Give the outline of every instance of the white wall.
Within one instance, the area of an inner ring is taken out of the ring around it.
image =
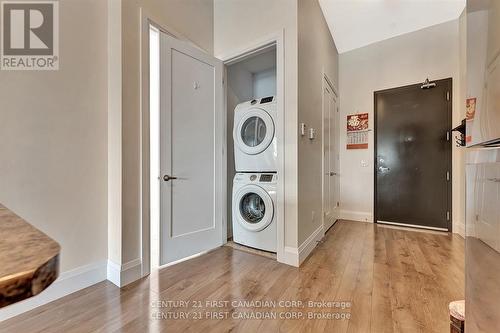
[[[61,244],[60,278],[40,296],[3,308],[0,312],[0,320],[77,289],[99,281],[105,278],[107,251],[107,30],[107,2],[99,0],[75,1],[61,0],[59,4],[60,67],[59,71],[0,71],[0,202]]]
[[[276,93],[276,67],[271,69],[267,70],[253,74],[253,94],[254,98],[260,98],[275,95]]]
[[[338,81],[339,67],[337,50],[317,0],[299,1],[298,12],[298,88],[299,122],[307,124],[307,128],[315,128],[317,137],[313,140],[309,140],[307,136],[300,137],[298,141],[298,163],[299,167],[298,178],[299,194],[298,198],[299,216],[299,246],[321,226],[322,220],[322,176],[323,160],[322,139],[323,73],[325,73],[338,90]]]
[[[107,122],[107,96],[106,17],[107,13],[106,2],[98,0],[78,1],[61,0],[60,5],[60,69],[56,71],[1,71],[0,76],[0,154],[2,158],[0,165],[0,202],[60,243],[61,247],[61,271],[63,272],[107,258],[107,156],[106,126]]]
[[[355,50],[340,55],[340,97],[341,121],[345,120],[348,113],[369,112],[370,129],[373,129],[373,95],[374,91],[422,82],[428,77],[432,80],[453,77],[453,125],[458,125],[464,116],[460,94],[459,21],[455,20],[374,44]],[[369,150],[345,150],[346,131],[345,125],[341,124],[341,206],[343,218],[359,220],[373,221],[373,186],[374,180],[373,165],[374,161],[373,138],[373,130],[369,136]],[[461,148],[453,148],[453,227],[464,224],[463,154]],[[368,163],[366,167],[361,166],[363,161]],[[460,227],[453,230],[464,229]]]
[[[285,185],[285,246],[297,247],[298,240],[297,211],[298,207],[297,188],[297,58],[297,0],[276,0],[272,1],[264,0],[241,1],[229,0],[214,0],[214,53],[216,57],[223,58],[236,52],[247,48],[251,44],[261,40],[276,32],[284,32],[285,74],[284,102],[285,112],[285,164],[286,172],[284,181]]]

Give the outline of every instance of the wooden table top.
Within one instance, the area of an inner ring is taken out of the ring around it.
[[[6,306],[38,294],[46,288],[57,278],[59,270],[59,258],[60,248],[59,244],[8,209],[0,204],[0,307]]]

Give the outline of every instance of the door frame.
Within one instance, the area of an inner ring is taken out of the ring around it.
[[[150,157],[149,153],[150,147],[150,130],[149,126],[150,114],[149,96],[150,90],[149,84],[150,80],[149,75],[149,59],[150,55],[149,48],[149,30],[151,26],[172,37],[183,41],[205,52],[204,49],[174,29],[165,25],[159,24],[160,20],[156,20],[154,15],[140,7],[140,43],[141,47],[140,54],[140,80],[141,84],[140,91],[140,126],[141,130],[140,137],[140,158],[141,164],[140,177],[140,207],[141,211],[140,216],[141,221],[140,236],[141,243],[140,247],[141,269],[141,278],[149,275],[151,271],[151,250],[150,227],[151,223],[150,210]],[[221,170],[221,178],[218,185],[224,190],[220,194],[224,204],[227,173],[225,166],[227,157],[225,151],[226,136],[225,138],[225,112],[219,124],[215,129],[215,133],[220,133],[223,146],[220,151],[220,155],[215,158],[220,158],[224,167]],[[201,254],[197,254],[179,261],[186,260]],[[219,209],[225,209],[225,206],[218,208]],[[224,222],[221,228],[224,229]],[[225,110],[223,103],[222,107]]]
[[[325,189],[324,185],[325,181],[325,167],[324,169],[325,161],[324,149],[325,147],[325,127],[324,98],[324,91],[327,86],[331,89],[335,99],[336,106],[338,109],[339,101],[339,96],[336,88],[334,83],[328,76],[323,69],[322,76],[322,89],[321,94],[322,104],[322,141],[321,145],[322,159],[321,157],[322,165],[321,169],[322,171],[322,183],[321,187],[322,199],[322,206],[321,219],[324,230],[325,224],[325,209],[324,205]],[[340,113],[335,110],[334,115],[335,113],[337,122],[341,121],[340,120]],[[322,232],[327,233],[327,229]],[[338,127],[340,132],[340,125],[339,127]],[[340,151],[340,145],[339,147],[339,153]]]
[[[447,206],[449,214],[449,218],[447,222],[448,228],[448,232],[453,233],[452,202],[452,184],[453,180],[452,159],[452,151],[453,151],[451,138],[452,118],[453,96],[453,78],[449,78],[433,80],[432,82],[444,82],[449,83],[449,98],[447,102],[447,126],[449,129],[447,135],[447,140],[450,147],[449,147],[446,158],[449,172],[449,177],[447,189]],[[377,157],[378,153],[377,144],[377,117],[378,113],[377,106],[377,97],[383,93],[391,92],[395,92],[407,89],[411,87],[420,87],[422,83],[417,83],[398,87],[374,91],[374,117],[373,121],[374,125],[374,153],[373,160],[374,182],[373,215],[374,223],[378,223],[377,200]],[[433,230],[434,229],[430,227],[424,228],[411,225],[405,225],[401,224],[402,226]]]
[[[275,32],[263,37],[225,54],[216,56],[223,61],[224,69],[224,97],[223,106],[224,112],[223,117],[227,121],[227,66],[238,62],[248,57],[264,51],[272,47],[276,47],[276,71],[277,121],[278,127],[275,123],[275,131],[279,139],[277,150],[278,155],[277,200],[275,204],[275,211],[277,215],[277,261],[287,263],[285,251],[285,180],[285,161],[284,157],[285,149],[285,119],[284,104],[285,100],[284,77],[285,73],[284,42],[284,30],[279,30]],[[223,240],[223,244],[227,243],[227,230],[228,218],[224,218],[223,223],[222,234]],[[224,211],[227,211],[228,195],[232,195],[232,193],[227,193],[227,182],[222,191],[225,191]],[[232,135],[232,133],[227,133],[227,124],[224,125],[224,152],[227,148],[227,135]],[[227,158],[226,156],[224,167],[227,181]]]

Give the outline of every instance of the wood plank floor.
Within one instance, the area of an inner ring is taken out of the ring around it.
[[[449,332],[449,320],[447,308],[450,301],[464,298],[464,241],[460,236],[404,230],[359,222],[339,221],[327,234],[324,240],[300,268],[289,267],[267,258],[226,247],[222,247],[205,255],[165,269],[120,290],[107,281],[75,293],[0,324],[0,332],[244,332]],[[189,302],[186,308],[180,301]],[[210,301],[221,301],[218,305]],[[251,319],[240,319],[244,315]],[[318,304],[308,304],[310,300]]]

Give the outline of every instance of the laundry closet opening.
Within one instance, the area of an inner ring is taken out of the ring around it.
[[[250,250],[260,250],[269,253],[277,253],[277,214],[276,199],[278,171],[277,122],[277,51],[276,44],[271,44],[226,64],[227,148],[227,239],[230,245]]]

